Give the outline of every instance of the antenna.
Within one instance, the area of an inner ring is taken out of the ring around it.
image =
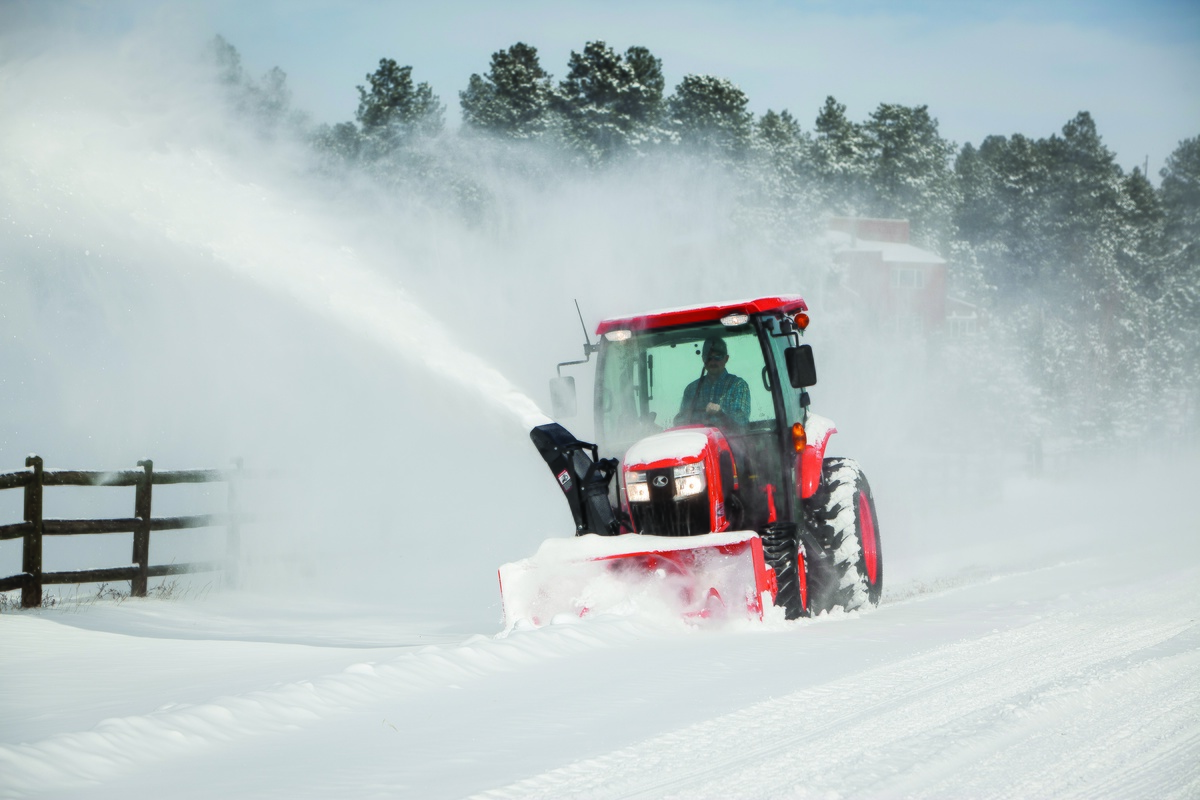
[[[599,351],[599,344],[593,345],[590,341],[586,324],[583,319],[577,298],[574,300],[585,338],[584,352],[585,358],[581,360],[563,362],[557,365],[557,374],[561,378],[561,368],[564,366],[588,363],[591,354]]]
[[[586,325],[583,319],[579,304],[577,298],[574,301],[580,321],[585,337],[585,343],[587,351],[591,351],[592,347]]]

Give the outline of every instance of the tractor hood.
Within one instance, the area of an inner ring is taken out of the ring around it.
[[[691,463],[701,460],[709,441],[708,428],[696,427],[672,430],[650,436],[638,441],[627,450],[624,461],[626,467],[632,469],[652,469],[668,465]]]

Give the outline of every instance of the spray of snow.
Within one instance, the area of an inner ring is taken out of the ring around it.
[[[291,300],[356,335],[379,344],[432,373],[461,384],[513,416],[524,430],[548,420],[535,404],[489,364],[452,339],[441,320],[426,312],[403,288],[371,268],[319,218],[324,210],[295,199],[307,189],[252,168],[245,152],[229,152],[230,137],[217,137],[215,127],[237,121],[201,124],[211,141],[183,128],[198,121],[175,119],[179,106],[158,107],[169,87],[181,82],[204,86],[197,75],[171,73],[160,75],[146,106],[132,105],[119,91],[140,79],[127,72],[118,76],[79,67],[79,84],[70,96],[55,95],[36,74],[37,60],[24,69],[11,70],[4,82],[19,99],[10,101],[2,142],[4,151],[20,155],[5,173],[4,193],[13,198],[45,195],[48,181],[67,194],[71,205],[103,209],[108,216],[125,219],[148,231],[160,232],[182,258],[208,253],[216,265]],[[192,103],[207,102],[212,113],[220,114],[218,97],[190,97]],[[35,104],[28,98],[35,93],[46,99]],[[292,157],[303,157],[297,148],[286,148]],[[140,65],[120,64],[131,71]]]
[[[689,537],[627,536],[609,537],[593,535],[545,540],[533,557],[500,566],[499,574],[503,593],[506,631],[568,621],[599,614],[638,614],[661,620],[684,619],[709,626],[733,620],[759,619],[763,601],[755,592],[756,578],[750,546],[740,547],[757,537],[753,531],[733,531]]]

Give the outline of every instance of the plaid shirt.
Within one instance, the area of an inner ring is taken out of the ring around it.
[[[680,410],[680,417],[690,417],[694,408],[697,416],[702,415],[708,403],[716,403],[721,409],[735,424],[744,425],[748,423],[751,401],[747,381],[726,371],[718,379],[707,375],[688,385],[684,392]],[[699,390],[699,398],[695,397]]]

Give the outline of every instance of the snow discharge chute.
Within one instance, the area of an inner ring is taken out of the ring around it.
[[[617,459],[599,459],[597,445],[580,441],[557,422],[536,426],[531,432],[531,439],[555,476],[568,501],[576,524],[576,535],[591,533],[603,535],[616,535],[620,530],[621,524],[609,500],[609,487],[617,467]]]

